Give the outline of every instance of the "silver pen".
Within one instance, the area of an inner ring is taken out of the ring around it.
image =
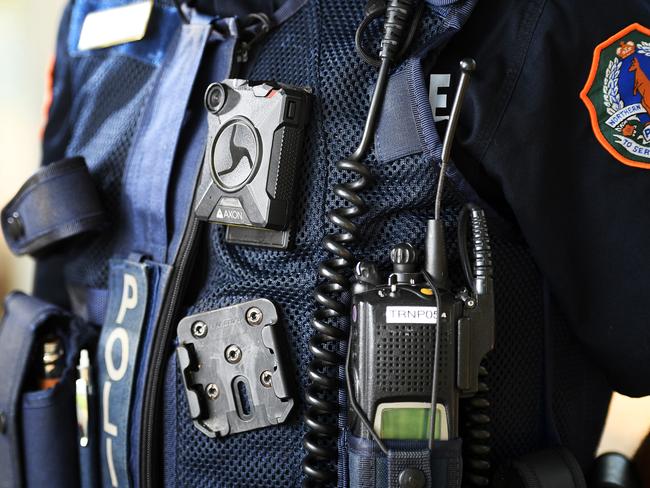
[[[77,421],[79,428],[79,442],[81,447],[87,447],[89,442],[89,417],[90,413],[89,404],[89,399],[92,394],[92,390],[91,369],[88,351],[84,348],[80,352],[78,368],[78,378],[76,381],[76,396],[75,394]]]

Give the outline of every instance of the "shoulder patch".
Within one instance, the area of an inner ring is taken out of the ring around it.
[[[650,169],[650,29],[636,23],[622,30],[596,47],[589,77],[580,95],[590,114],[592,128],[600,144],[615,158],[624,164],[635,167]]]

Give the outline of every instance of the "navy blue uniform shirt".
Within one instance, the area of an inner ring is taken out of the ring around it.
[[[478,65],[462,115],[454,158],[458,167],[486,201],[520,228],[541,270],[571,324],[572,330],[596,363],[605,371],[614,389],[633,396],[650,394],[650,4],[647,0],[615,2],[608,0],[481,0],[468,23],[447,48],[432,73],[456,72],[459,58],[473,55]]]

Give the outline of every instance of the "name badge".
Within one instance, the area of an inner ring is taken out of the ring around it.
[[[153,0],[147,0],[118,7],[92,12],[86,15],[82,27],[78,45],[80,51],[103,48],[136,41],[142,40],[145,36],[153,7]]]

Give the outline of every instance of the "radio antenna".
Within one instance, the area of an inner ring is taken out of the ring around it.
[[[442,199],[447,168],[451,157],[451,149],[458,124],[460,112],[472,72],[476,69],[476,62],[470,58],[465,58],[460,62],[461,76],[454,100],[448,124],[443,143],[441,162],[438,180],[437,191],[435,201],[434,218],[427,221],[426,244],[426,261],[425,268],[437,286],[446,288],[448,284],[448,273],[444,234],[444,228],[441,218]]]

